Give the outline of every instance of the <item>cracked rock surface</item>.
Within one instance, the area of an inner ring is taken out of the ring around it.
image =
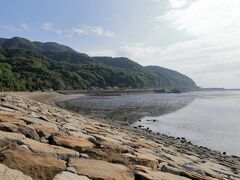
[[[199,179],[203,180],[222,179],[240,179],[240,158],[236,156],[228,156],[209,149],[184,142],[174,138],[163,135],[155,135],[119,125],[110,124],[98,121],[57,107],[52,105],[48,105],[29,98],[31,96],[15,93],[0,93],[0,179],[13,180],[29,180],[33,179],[40,180],[79,180],[97,179],[104,180],[148,180]],[[55,94],[48,93],[50,96]]]

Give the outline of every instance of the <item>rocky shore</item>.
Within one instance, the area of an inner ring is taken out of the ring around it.
[[[240,179],[240,158],[236,156],[229,156],[209,149],[204,147],[199,147],[188,142],[183,139],[168,137],[160,134],[156,135],[146,130],[134,129],[118,125],[104,123],[81,115],[76,113],[70,112],[55,106],[52,100],[58,98],[68,98],[63,95],[55,93],[39,93],[35,94],[25,93],[2,93],[0,96],[0,179],[21,180],[41,179],[52,180],[85,180],[89,179],[100,180],[164,180],[199,179],[203,180],[218,179]]]

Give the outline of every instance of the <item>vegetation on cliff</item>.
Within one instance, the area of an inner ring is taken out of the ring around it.
[[[109,87],[130,88],[158,88],[170,90],[172,89],[187,90],[197,89],[196,84],[189,78],[177,72],[166,69],[160,73],[154,72],[144,67],[129,59],[125,58],[97,57],[91,57],[85,54],[77,52],[69,47],[53,42],[44,43],[38,42],[32,42],[26,39],[17,37],[9,39],[0,38],[0,91],[15,90],[13,91],[22,90],[42,90],[49,89],[60,90],[87,89],[93,87],[105,88]]]

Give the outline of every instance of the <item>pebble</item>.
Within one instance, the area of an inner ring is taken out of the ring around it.
[[[73,174],[77,174],[77,170],[73,167],[67,167],[67,171],[70,172],[75,173]]]
[[[21,145],[20,147],[24,149],[29,150],[29,147],[26,145]]]
[[[158,166],[158,170],[161,171],[169,164],[165,162],[161,162]]]
[[[88,159],[90,158],[88,154],[84,153],[80,153],[79,156],[83,158]]]
[[[27,114],[29,115],[34,118],[35,118],[39,117],[33,112],[31,112]]]

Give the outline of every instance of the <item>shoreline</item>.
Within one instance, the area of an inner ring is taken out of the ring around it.
[[[76,116],[84,120],[78,121],[84,126],[95,129],[97,127],[96,132],[88,134],[95,138],[97,137],[101,139],[101,144],[105,141],[104,146],[108,147],[110,145],[118,144],[118,141],[123,142],[131,148],[122,152],[118,156],[124,153],[124,158],[134,160],[134,164],[137,162],[141,164],[142,160],[138,161],[140,157],[135,154],[142,153],[149,163],[154,159],[162,158],[164,160],[158,161],[158,165],[164,165],[160,163],[170,161],[164,166],[165,170],[160,168],[160,171],[156,169],[154,164],[154,172],[170,174],[179,175],[182,177],[195,177],[195,179],[203,179],[220,178],[215,174],[221,174],[221,177],[227,178],[231,177],[236,179],[240,178],[240,158],[236,156],[231,156],[223,154],[217,151],[213,151],[206,147],[198,146],[186,141],[185,138],[180,138],[170,137],[166,135],[153,133],[149,130],[130,127],[120,125],[117,123],[110,123],[107,121],[98,120],[97,118],[92,119],[81,114],[72,112],[56,105],[56,101],[62,101],[77,98],[85,95],[82,94],[74,95],[64,95],[53,92],[48,92],[44,93],[40,92],[21,92],[19,93],[0,93],[0,95],[4,94],[8,94],[11,96],[24,98],[22,102],[29,99],[33,100],[32,104],[37,107],[38,106],[43,106],[43,109],[57,109],[53,111],[61,111],[66,114],[66,116],[72,118]],[[137,138],[143,139],[142,140],[149,145],[143,145],[142,143],[132,144]],[[94,135],[97,132],[105,134],[104,136]],[[134,148],[138,147],[133,153],[130,149]],[[105,127],[100,131],[97,130],[100,127]],[[106,156],[99,159],[108,159]],[[74,122],[69,121],[70,124],[74,124]],[[111,130],[116,133],[111,134]],[[211,168],[210,164],[215,165]],[[199,174],[200,170],[204,172]],[[148,166],[145,161],[144,165]],[[189,174],[190,171],[194,176]],[[125,138],[129,139],[125,142]],[[100,157],[93,156],[98,159]],[[185,174],[185,176],[181,176],[181,174]],[[144,146],[139,149],[139,146]],[[132,145],[129,146],[130,141]],[[117,149],[121,147],[116,146]],[[34,104],[35,101],[38,104]],[[117,136],[114,134],[120,134]],[[95,139],[93,143],[96,143]],[[169,164],[173,164],[170,167]],[[220,170],[224,168],[224,171]],[[222,168],[217,168],[218,166]],[[39,102],[44,104],[42,105]]]
[[[76,99],[80,97],[93,95],[93,92],[89,93],[92,95],[86,94],[63,94],[55,92],[48,92],[44,93],[40,92],[40,93],[27,95],[30,99],[43,103],[50,105],[75,113],[85,116],[89,118],[92,118],[98,121],[109,124],[113,125],[120,126],[136,133],[139,133],[149,137],[149,135],[158,138],[160,135],[160,137],[164,137],[189,144],[190,144],[198,148],[208,149],[209,150],[216,153],[221,154],[227,155],[229,153],[227,152],[223,152],[209,148],[206,146],[198,145],[194,144],[190,141],[187,141],[187,137],[183,137],[171,136],[157,132],[157,133],[147,128],[125,125],[124,123],[120,123],[119,121],[114,122],[112,121],[96,117],[97,116],[91,116],[87,114],[83,114],[70,109],[65,108],[57,104],[58,102],[71,100]],[[240,160],[240,156],[232,154],[228,155],[231,156],[238,157]],[[96,95],[94,91],[94,96],[99,96],[97,92]],[[135,94],[141,93],[138,91],[133,93]],[[107,95],[111,96],[113,94],[111,93]],[[144,91],[142,91],[142,93],[147,93]],[[125,95],[125,93],[124,93],[120,95]]]
[[[68,98],[57,98],[54,100],[56,106],[75,113],[78,113],[84,116],[95,119],[98,121],[114,125],[119,125],[124,127],[131,131],[137,132],[141,134],[150,134],[154,136],[161,136],[168,137],[172,139],[174,139],[178,141],[184,141],[188,143],[188,144],[192,144],[195,146],[200,147],[205,149],[209,149],[212,151],[231,156],[235,156],[240,157],[238,154],[234,154],[230,153],[227,151],[219,151],[221,150],[211,148],[205,145],[198,144],[192,143],[192,142],[189,137],[181,136],[173,136],[158,132],[154,132],[150,129],[141,125],[137,126],[132,126],[132,123],[130,123],[130,124],[123,121],[112,121],[108,119],[102,118],[94,113],[91,115],[90,115],[87,113],[83,113],[75,111],[70,108],[65,107],[60,104],[56,103],[59,102],[64,101],[73,100],[76,98],[82,97],[83,96],[87,96],[91,97],[92,96],[87,94],[83,95],[75,96],[75,97],[70,95],[65,95],[70,97]],[[121,95],[125,95],[127,94],[123,94]],[[97,96],[97,94],[94,95]]]

